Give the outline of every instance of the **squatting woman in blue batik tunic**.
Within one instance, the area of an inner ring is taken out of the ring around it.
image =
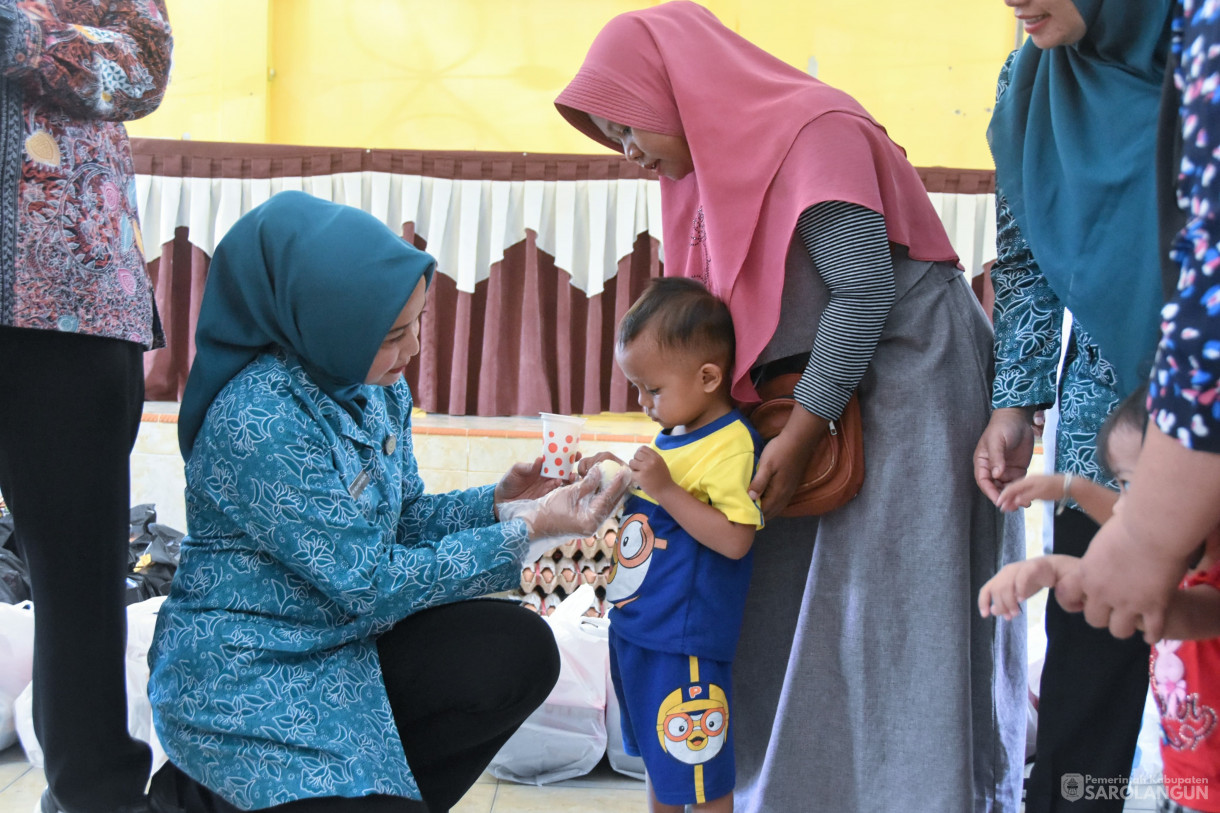
[[[419,349],[419,322],[434,262],[362,211],[288,191],[242,217],[217,248],[201,311],[195,360],[180,414],[180,441],[186,462],[188,529],[171,595],[163,605],[150,655],[150,694],[157,733],[171,762],[154,779],[152,795],[191,810],[267,809],[311,799],[309,810],[406,810],[421,796],[433,813],[456,803],[519,724],[544,700],[558,674],[557,650],[546,624],[512,602],[467,601],[514,585],[532,536],[594,529],[618,497],[607,492],[584,517],[558,498],[591,490],[587,483],[553,490],[541,480],[539,464],[515,466],[498,485],[426,495],[412,450],[410,393],[401,373]],[[548,499],[523,518],[498,522],[498,503],[543,495]]]

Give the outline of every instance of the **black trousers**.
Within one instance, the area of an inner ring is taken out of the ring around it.
[[[126,632],[125,592],[130,505],[129,457],[139,427],[144,397],[142,347],[130,342],[49,331],[0,327],[0,490],[12,513],[19,551],[29,567],[35,613],[33,725],[45,757],[45,772],[53,797],[69,813],[110,812],[142,803],[151,758],[148,747],[128,735],[124,657]]]
[[[1115,639],[1108,630],[1089,627],[1081,614],[1069,614],[1052,597],[1048,598],[1046,612],[1047,653],[1041,680],[1035,763],[1027,785],[1026,812],[1069,811],[1076,813],[1121,812],[1125,800],[1089,799],[1066,800],[1062,786],[1064,774],[1080,774],[1116,780],[1129,777],[1149,684],[1149,648],[1138,634],[1126,640]],[[1054,553],[1082,557],[1099,526],[1080,511],[1066,510],[1054,520]]]
[[[426,804],[389,796],[329,797],[302,800],[267,809],[285,813],[368,813],[418,811],[445,813],[463,797],[511,735],[546,698],[559,676],[559,653],[549,627],[540,617],[510,601],[474,600],[429,609],[406,618],[379,638],[378,647],[383,675],[395,721],[410,766]],[[238,813],[234,807],[169,764],[154,776],[151,795],[156,810],[192,813]]]

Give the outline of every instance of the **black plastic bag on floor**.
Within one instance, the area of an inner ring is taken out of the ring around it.
[[[0,517],[0,602],[12,604],[20,603],[29,599],[31,594],[28,567],[18,552],[13,518],[10,513]]]
[[[125,603],[129,605],[136,604],[159,595],[156,586],[147,580],[141,573],[129,572],[126,576],[126,592]]]
[[[11,514],[0,516],[0,547],[17,554],[16,539],[13,516]]]
[[[133,571],[133,575],[138,575],[151,585],[155,595],[168,595],[173,576],[178,566],[180,541],[184,534],[171,528],[153,523],[150,527],[150,533],[153,537]]]
[[[155,522],[156,516],[155,507],[149,503],[131,508],[132,536],[129,548],[130,572],[127,577],[128,603],[134,603],[159,595],[167,595],[179,561],[182,532]]]
[[[15,553],[0,546],[0,602],[11,604],[17,604],[30,599],[30,586],[28,568],[22,559]]]
[[[134,569],[150,540],[149,525],[156,522],[156,512],[154,504],[141,504],[130,508],[130,528],[128,558],[128,570]]]

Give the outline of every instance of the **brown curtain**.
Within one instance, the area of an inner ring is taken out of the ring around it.
[[[153,285],[155,303],[164,329],[166,344],[164,348],[146,353],[144,357],[146,399],[156,401],[180,401],[185,384],[187,373],[195,352],[194,341],[195,328],[210,259],[204,252],[188,242],[188,230],[184,227],[178,227],[173,242],[162,247],[161,257],[146,265]]]
[[[630,399],[627,382],[613,362],[613,328],[652,276],[659,276],[658,242],[645,233],[637,239],[632,254],[620,260],[617,273],[602,294],[590,298],[571,284],[566,273],[555,267],[554,258],[536,248],[534,234],[529,232],[526,240],[507,249],[503,262],[493,265],[490,279],[478,284],[473,295],[458,292],[452,279],[436,275],[422,331],[422,351],[407,375],[419,406],[427,411],[458,415],[526,415],[544,411],[570,413],[624,412],[639,407]]]
[[[613,362],[613,328],[652,276],[660,275],[657,241],[645,233],[637,239],[633,253],[619,261],[619,271],[601,295],[590,298],[572,284],[550,255],[536,248],[532,231],[525,240],[511,247],[472,294],[457,291],[455,281],[442,274],[435,275],[422,325],[422,350],[407,372],[417,405],[426,411],[446,414],[496,416],[532,414],[542,411],[569,413],[623,412],[637,407],[629,400],[628,384]],[[145,354],[146,398],[155,401],[179,401],[194,353],[194,334],[210,258],[188,242],[187,228],[177,228],[175,238],[148,267],[168,346]],[[404,236],[423,249],[427,243],[414,235],[412,223],[404,225]]]
[[[588,298],[546,252],[537,249],[534,232],[527,232],[526,239],[510,247],[472,294],[458,291],[454,280],[440,273],[435,277],[422,327],[422,351],[407,373],[418,406],[427,411],[455,415],[531,415],[543,410],[562,413],[624,412],[639,409],[613,359],[613,328],[650,279],[661,274],[657,239],[646,233],[638,235],[631,254],[619,260],[617,272],[600,295]],[[361,171],[389,172],[458,179],[531,180],[612,179],[648,177],[642,169],[618,156],[594,156],[302,148],[277,145],[222,144],[132,139],[138,173],[176,177],[239,178],[297,177]],[[209,262],[208,255],[190,243],[188,230],[181,227],[148,268],[168,347],[145,354],[146,396],[149,400],[179,401],[194,352],[194,333]],[[993,172],[928,168],[919,170],[928,191],[970,194],[994,191]],[[411,223],[403,224],[404,237],[423,249],[426,245]]]

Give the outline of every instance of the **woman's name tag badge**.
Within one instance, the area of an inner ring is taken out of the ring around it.
[[[349,488],[349,493],[353,499],[358,499],[368,485],[371,480],[370,474],[366,471],[362,470]]]

